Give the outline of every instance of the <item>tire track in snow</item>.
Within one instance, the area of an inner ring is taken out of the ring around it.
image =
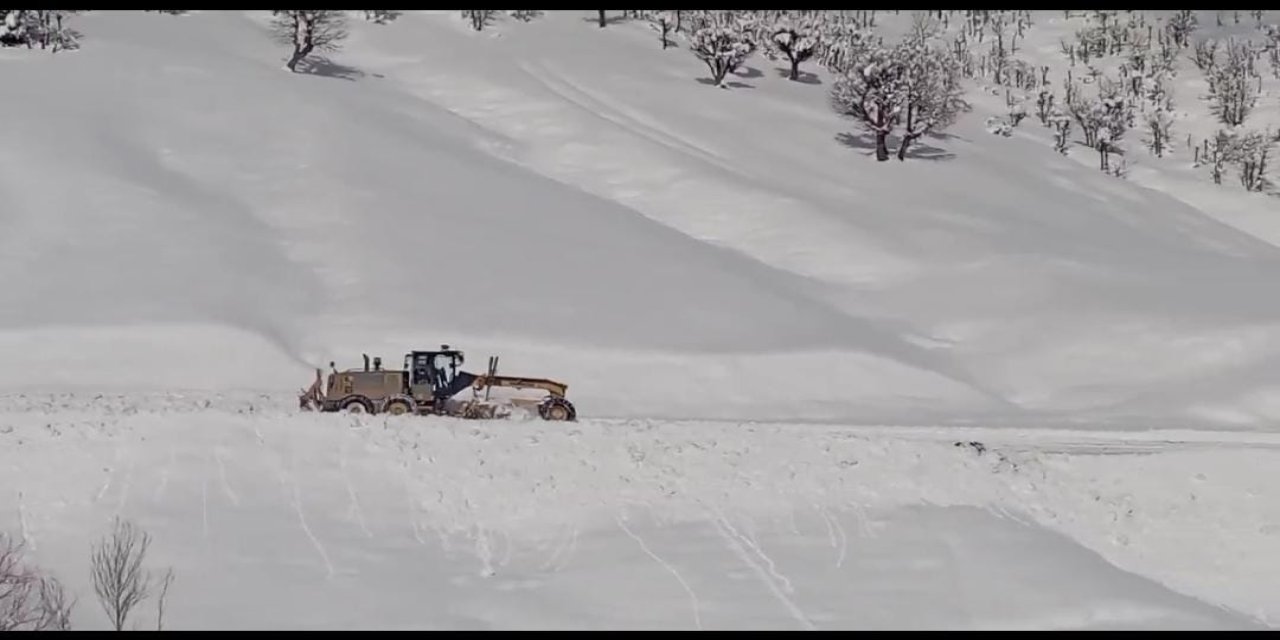
[[[351,481],[347,470],[346,439],[344,439],[340,445],[339,456],[339,465],[340,473],[349,495],[351,502],[350,512],[353,512],[361,529],[369,539],[373,536],[366,523],[358,497]]]
[[[700,615],[700,604],[695,592],[678,571],[670,564],[651,550],[643,540],[626,525],[623,517],[616,515],[615,520],[621,529],[630,537],[637,542],[643,552],[672,574],[689,596],[693,613],[696,628],[701,631],[703,627]]]
[[[546,570],[551,569],[565,549],[569,539],[569,535],[560,535],[557,541],[556,546],[551,556],[541,565],[540,570]],[[565,525],[561,530],[567,529],[569,525]]]
[[[120,491],[120,497],[117,503],[115,511],[117,515],[121,514],[128,499],[134,470],[136,461],[136,457],[131,457],[123,479]]]
[[[221,447],[215,447],[213,451],[213,456],[217,464],[219,472],[220,483],[224,493],[231,502],[233,506],[239,506],[239,501],[238,497],[231,487],[228,480],[225,465],[221,455]]]
[[[169,479],[172,467],[176,464],[176,456],[174,448],[171,446],[169,450],[169,459],[165,466],[161,469],[161,478],[153,497],[153,502],[158,502],[163,498]]]
[[[31,535],[29,525],[27,520],[24,499],[24,495],[21,490],[17,490],[17,509],[19,518],[20,534],[25,545],[29,545],[34,551],[37,547],[35,538]]]
[[[824,507],[819,507],[819,513],[826,523],[829,540],[833,550],[838,550],[838,554],[835,565],[836,568],[841,568],[846,555],[847,539],[843,528],[839,522],[838,516],[831,516]],[[837,531],[839,540],[837,542]]]
[[[292,505],[299,519],[300,524],[304,532],[314,546],[324,562],[327,572],[327,577],[332,578],[334,575],[334,568],[327,553],[319,540],[311,530],[306,520],[302,507],[300,493],[297,483],[291,480],[292,490]]]
[[[755,561],[743,546],[741,537],[722,515],[716,513],[711,519],[721,537],[728,543],[730,549],[746,564],[755,572],[772,593],[784,606],[795,620],[806,630],[816,630],[816,627],[800,609],[774,581],[770,579],[769,573],[759,563]]]

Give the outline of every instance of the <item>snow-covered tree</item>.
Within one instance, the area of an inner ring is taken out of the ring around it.
[[[1216,65],[1219,43],[1217,40],[1207,39],[1197,42],[1194,48],[1194,60],[1198,68],[1204,73],[1209,74]]]
[[[1240,181],[1247,191],[1259,192],[1264,190],[1268,183],[1266,173],[1272,149],[1277,141],[1277,136],[1270,131],[1263,132],[1251,131],[1242,133],[1237,136],[1231,159],[1238,165]]]
[[[1043,126],[1047,127],[1051,126],[1050,118],[1053,114],[1055,110],[1055,96],[1051,90],[1047,89],[1043,89],[1037,94],[1036,107],[1037,116]]]
[[[887,161],[889,157],[887,140],[900,119],[905,94],[904,67],[895,50],[877,46],[865,50],[858,59],[851,61],[847,72],[834,83],[830,98],[833,109],[842,115],[853,117],[875,137],[877,161]]]
[[[905,160],[910,144],[925,134],[942,129],[952,123],[959,112],[964,109],[958,68],[948,53],[919,38],[910,38],[892,49],[877,45],[864,49],[833,86],[830,98],[833,109],[839,113],[854,118],[875,137],[877,161],[886,161],[889,157],[887,138],[900,125],[904,130],[898,153],[899,160]]]
[[[740,12],[728,11],[693,11],[689,19],[689,31],[687,37],[690,51],[707,65],[716,86],[724,87],[724,78],[739,67],[755,50],[757,46],[755,35],[756,25],[751,17]]]
[[[818,62],[833,74],[842,75],[849,71],[873,46],[877,46],[881,43],[872,33],[862,27],[855,21],[839,16],[830,16],[825,22],[823,38],[824,45],[818,53]]]
[[[1193,10],[1178,10],[1174,14],[1168,21],[1167,26],[1170,34],[1173,38],[1173,43],[1180,48],[1184,48],[1188,47],[1190,34],[1198,27],[1198,21]]]
[[[789,65],[789,80],[799,80],[799,65],[810,59],[822,49],[826,32],[825,17],[820,11],[790,11],[763,26],[762,40],[766,57],[772,60],[786,60]]]
[[[38,45],[42,49],[50,50],[54,52],[78,48],[79,33],[68,26],[68,19],[81,10],[0,10],[3,20],[0,24],[0,46],[19,46],[24,45],[28,48],[33,48]]]
[[[1254,54],[1245,44],[1232,41],[1228,43],[1226,59],[1220,63],[1213,64],[1207,72],[1211,101],[1211,109],[1223,124],[1230,126],[1239,126],[1243,123],[1256,104],[1258,97],[1258,88],[1250,73]]]
[[[903,136],[898,152],[898,160],[904,160],[909,146],[918,138],[933,131],[943,129],[952,124],[958,115],[967,107],[962,98],[961,76],[954,62],[947,53],[931,45],[926,36],[912,38],[900,46],[897,53],[903,64]],[[1024,109],[1011,108],[1011,125],[1015,126],[1027,115]]]
[[[1070,134],[1072,126],[1072,118],[1057,107],[1053,107],[1049,118],[1050,124],[1054,131],[1054,150],[1066,156],[1068,151],[1070,142]]]
[[[1085,143],[1099,152],[1101,169],[1108,172],[1110,155],[1121,151],[1120,144],[1125,134],[1133,125],[1134,115],[1132,103],[1124,98],[1120,85],[1105,78],[1100,78],[1098,95],[1093,100],[1081,96],[1080,92],[1069,80],[1066,107],[1084,135]]]
[[[366,20],[381,24],[392,21],[399,17],[401,13],[395,10],[362,10]]]
[[[544,15],[542,10],[509,10],[505,12],[514,19],[524,22],[529,22]]]
[[[464,19],[468,21],[474,30],[481,31],[492,22],[499,10],[461,10],[461,14]]]
[[[296,72],[296,67],[302,60],[315,51],[332,52],[340,49],[341,43],[347,36],[345,12],[338,10],[275,10],[272,25],[272,34],[276,40],[293,47],[293,51],[286,65],[289,70]]]
[[[1171,132],[1173,118],[1170,112],[1161,108],[1157,108],[1148,112],[1144,120],[1147,131],[1147,136],[1145,140],[1151,152],[1158,157],[1162,157],[1169,148],[1172,139]]]

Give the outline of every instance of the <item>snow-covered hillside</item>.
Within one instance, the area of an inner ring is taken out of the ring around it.
[[[501,352],[509,369],[564,379],[586,415],[724,418],[929,420],[1062,411],[1257,421],[1274,415],[1279,304],[1268,292],[1279,249],[1171,196],[1102,174],[1086,162],[1048,152],[1040,141],[991,136],[980,108],[919,152],[933,159],[879,164],[866,158],[854,126],[827,107],[827,78],[789,83],[764,59],[752,59],[729,91],[700,84],[702,63],[678,47],[662,51],[644,25],[623,23],[599,30],[573,11],[471,32],[454,12],[411,12],[388,24],[356,23],[344,48],[313,74],[287,74],[263,12],[199,12],[185,16],[97,11],[77,18],[81,51],[1,51],[8,82],[31,90],[3,106],[6,121],[18,123],[0,155],[6,200],[0,342],[15,352],[2,381],[25,387],[295,389],[331,359],[352,364],[364,350],[395,360],[408,349],[450,342],[476,354]]]
[[[154,532],[159,562],[177,566],[172,625],[204,627],[1247,627],[1280,617],[1272,591],[1280,516],[1262,470],[1275,466],[1274,420],[1280,417],[1280,199],[1211,182],[1184,147],[1157,159],[1129,142],[1125,179],[1100,172],[1092,149],[1053,150],[1053,133],[1030,116],[1006,138],[987,129],[1007,109],[1004,90],[971,82],[972,109],[942,134],[920,139],[906,161],[875,162],[871,138],[828,105],[832,76],[812,62],[793,83],[781,63],[754,56],[719,89],[681,39],[665,50],[644,23],[620,19],[598,28],[594,12],[554,11],[527,23],[503,18],[477,33],[454,11],[410,11],[383,25],[354,18],[342,48],[287,72],[288,48],[269,38],[270,11],[90,12],[75,17],[79,51],[0,48],[5,140],[0,151],[0,522],[81,594],[78,626],[98,626],[80,550],[111,515],[130,515]],[[501,354],[503,372],[563,379],[583,423],[564,426],[286,415],[316,366],[355,366],[363,352],[396,364],[407,349],[460,346],[472,365]],[[1057,75],[1070,68],[1061,51],[1083,19],[1037,11],[1016,55]],[[1187,50],[1178,63],[1176,141],[1213,135],[1211,115],[1193,97],[1203,81]],[[1280,80],[1266,79],[1253,119],[1275,122]],[[878,18],[888,40],[911,25],[906,13]],[[1202,14],[1200,37],[1236,30]]]

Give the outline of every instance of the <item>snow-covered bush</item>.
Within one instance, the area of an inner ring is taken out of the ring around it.
[[[686,37],[689,43],[689,50],[708,67],[714,85],[724,88],[724,78],[737,69],[756,49],[756,25],[751,17],[740,12],[728,11],[694,11],[689,18],[689,31]]]
[[[997,116],[989,116],[985,122],[986,130],[993,134],[1009,138],[1012,134],[1013,124],[1004,118]]]
[[[0,631],[23,631],[70,630],[70,614],[75,602],[69,599],[60,582],[28,564],[25,560],[23,546],[5,534],[0,533]]]
[[[337,10],[275,10],[272,25],[272,35],[277,41],[293,46],[293,51],[285,67],[296,72],[296,67],[302,60],[315,51],[332,52],[340,49],[342,41],[347,37],[345,12]]]
[[[69,18],[81,10],[0,10],[3,20],[0,24],[0,46],[24,46],[31,49],[38,45],[43,50],[55,51],[77,49],[80,33],[68,26]]]

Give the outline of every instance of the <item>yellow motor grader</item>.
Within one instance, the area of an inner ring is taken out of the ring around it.
[[[322,385],[322,372],[317,368],[315,381],[299,395],[300,409],[310,411],[401,415],[405,414],[442,415],[474,419],[508,418],[513,408],[533,410],[545,421],[576,421],[576,409],[565,396],[567,385],[548,379],[497,375],[498,357],[489,357],[487,372],[479,375],[460,370],[465,358],[463,352],[444,345],[438,351],[413,351],[405,355],[402,370],[383,369],[381,358],[374,358],[371,366],[369,356],[365,353],[363,369],[350,369],[338,372],[331,361],[327,384]],[[493,388],[536,389],[548,392],[540,398],[506,398],[497,402],[490,398]],[[455,400],[456,395],[467,389],[472,391],[470,397]]]

